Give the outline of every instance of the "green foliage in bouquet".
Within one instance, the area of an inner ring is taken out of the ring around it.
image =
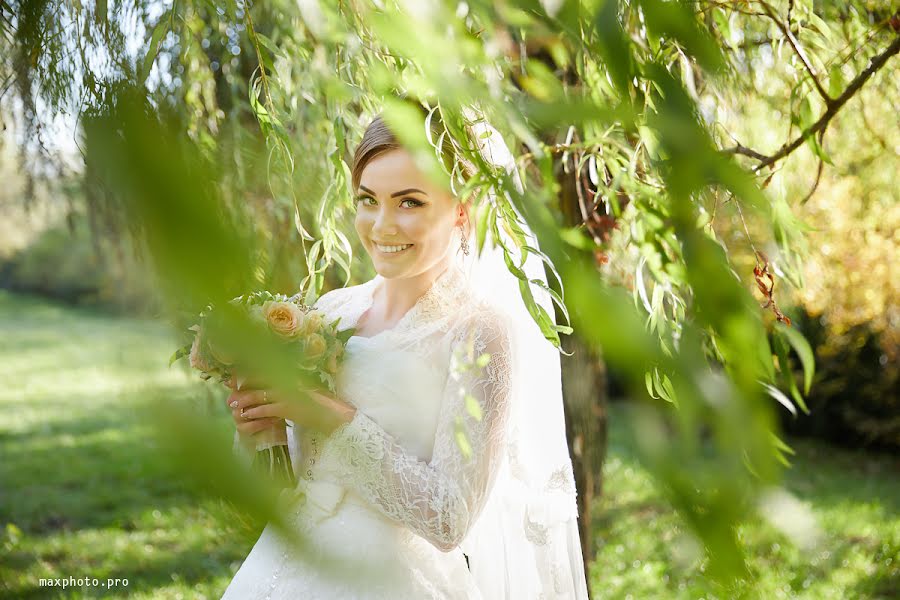
[[[204,379],[214,378],[223,383],[229,381],[232,377],[256,379],[259,363],[270,363],[253,359],[263,355],[278,356],[278,363],[287,363],[289,373],[294,373],[296,383],[288,387],[315,388],[323,386],[332,394],[336,390],[335,377],[339,369],[345,345],[354,330],[338,331],[339,319],[327,323],[323,313],[301,302],[299,294],[291,297],[262,290],[235,298],[223,307],[208,306],[199,316],[199,321],[188,329],[194,333],[192,341],[178,349],[170,358],[170,365],[185,356],[189,357],[191,367],[199,371]]]

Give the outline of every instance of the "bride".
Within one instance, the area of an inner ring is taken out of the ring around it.
[[[525,310],[515,278],[507,270],[497,248],[477,257],[471,247],[467,205],[427,177],[379,117],[368,127],[354,155],[351,175],[356,206],[355,229],[378,274],[368,282],[324,294],[315,305],[330,320],[340,318],[341,329],[354,328],[338,378],[336,398],[311,392],[312,402],[292,402],[268,390],[235,390],[228,398],[237,425],[236,449],[251,453],[256,432],[281,428],[281,440],[287,442],[300,493],[289,518],[304,551],[268,524],[223,595],[228,600],[273,599],[587,599],[587,592],[577,527],[574,480],[565,441],[558,352],[544,338]],[[484,135],[482,123],[469,131],[488,163],[512,170],[509,154],[495,130]],[[528,260],[529,278],[543,278],[542,265]]]

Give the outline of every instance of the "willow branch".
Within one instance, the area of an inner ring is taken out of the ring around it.
[[[845,104],[864,86],[866,82],[886,64],[889,59],[900,52],[900,35],[882,52],[872,58],[867,68],[858,74],[841,95],[830,103],[826,110],[818,120],[810,126],[802,131],[796,139],[783,145],[779,150],[770,156],[767,156],[738,144],[737,146],[723,150],[727,154],[740,154],[752,157],[761,162],[752,169],[758,171],[773,164],[790,154],[803,144],[809,137],[823,131]]]
[[[804,51],[788,26],[779,19],[772,8],[766,2],[762,2],[761,4],[766,13],[776,24],[783,34],[798,57],[811,78],[817,90],[827,105],[831,105],[834,101],[828,94],[824,88]]]
[[[248,2],[244,8],[246,25],[248,30],[248,34],[255,51],[259,68],[261,84],[263,89],[264,99],[267,109],[273,118],[275,114],[273,101],[269,90],[268,81],[262,56],[251,15],[251,7]]]

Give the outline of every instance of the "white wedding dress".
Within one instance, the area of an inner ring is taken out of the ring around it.
[[[304,499],[293,506],[290,520],[308,549],[301,554],[279,537],[273,525],[267,526],[223,595],[226,600],[447,599],[482,599],[460,546],[487,503],[496,480],[511,477],[504,442],[509,413],[511,352],[506,315],[477,298],[462,270],[451,265],[395,327],[369,338],[351,336],[337,386],[338,396],[357,407],[356,417],[327,437],[318,438],[296,426],[288,429],[290,454]],[[316,306],[331,319],[341,318],[339,329],[351,328],[372,303],[372,294],[382,277],[378,276],[363,285],[335,290],[322,296]],[[488,352],[491,361],[480,367],[473,359]],[[546,595],[536,590],[533,598],[572,596]]]

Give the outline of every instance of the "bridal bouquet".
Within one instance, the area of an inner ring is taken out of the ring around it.
[[[296,372],[288,375],[296,376],[299,388],[322,385],[331,393],[335,393],[335,380],[347,341],[352,334],[351,330],[337,332],[338,320],[328,323],[322,313],[300,302],[298,297],[261,291],[235,298],[229,302],[232,316],[237,314],[255,337],[277,352],[279,358],[287,361]],[[241,361],[225,348],[235,348],[234,336],[229,339],[229,331],[224,325],[225,318],[224,311],[213,306],[208,306],[199,314],[199,322],[187,329],[194,332],[192,342],[178,349],[170,359],[170,364],[188,355],[191,368],[198,370],[203,379],[215,378],[222,383],[229,382],[234,377],[239,387],[247,381],[241,374]],[[257,444],[267,447],[257,451],[253,462],[254,467],[284,483],[294,482],[287,447],[262,433],[257,435]]]

